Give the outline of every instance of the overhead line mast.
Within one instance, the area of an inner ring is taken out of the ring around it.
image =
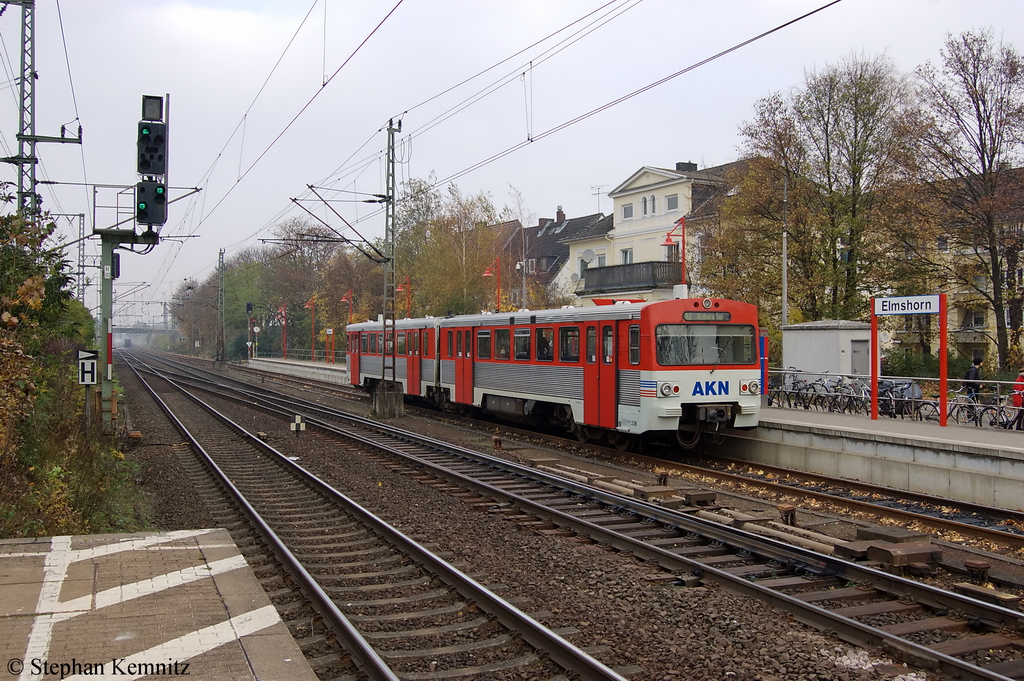
[[[374,395],[374,407],[379,417],[386,418],[398,417],[404,415],[404,400],[402,386],[396,382],[396,371],[397,357],[396,350],[395,303],[396,276],[395,265],[395,229],[396,207],[395,152],[395,134],[401,132],[401,119],[396,124],[391,118],[387,125],[388,143],[386,166],[385,237],[384,250],[385,282],[383,319],[385,350],[383,354],[383,379]]]
[[[70,143],[81,144],[82,131],[79,125],[77,138],[67,137],[63,125],[60,137],[37,136],[35,132],[35,82],[37,75],[34,64],[35,50],[34,12],[35,0],[10,0],[0,9],[0,13],[8,5],[20,5],[22,9],[21,34],[21,74],[19,80],[19,107],[18,156],[0,159],[5,162],[19,165],[17,193],[18,209],[22,214],[36,216],[39,212],[39,198],[37,193],[36,166],[38,159],[36,155],[36,142]]]

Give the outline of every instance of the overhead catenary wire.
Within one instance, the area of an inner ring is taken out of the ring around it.
[[[425,190],[436,189],[519,150],[528,145],[559,132],[670,81],[812,16],[842,1],[834,0],[741,42],[693,64],[568,120],[470,165],[430,184]],[[360,162],[356,167],[347,166],[351,158],[331,175],[341,172],[351,173],[357,171],[362,172],[379,160],[380,154],[375,154]],[[383,210],[376,210],[351,222],[358,224],[382,214]],[[286,127],[246,172],[247,174],[281,137],[287,129]],[[313,100],[312,99],[288,125],[289,128]],[[224,201],[226,194],[210,212],[211,213]],[[418,130],[416,135],[411,135],[410,140],[419,134],[423,134],[424,130]],[[441,95],[440,94],[422,102],[419,106]],[[513,81],[519,75],[518,72],[512,76]],[[444,90],[448,93],[457,86]],[[336,189],[324,188],[330,191],[342,191]],[[370,139],[359,148],[364,148]],[[287,213],[285,208],[279,215]],[[207,213],[203,220],[210,216]],[[336,177],[335,182],[341,179]],[[461,84],[473,79],[468,79]]]

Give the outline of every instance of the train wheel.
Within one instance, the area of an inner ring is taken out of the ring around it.
[[[581,426],[574,420],[570,422],[569,429],[577,438],[582,443],[586,443],[590,439],[588,430],[586,426]]]
[[[634,434],[617,431],[613,431],[608,434],[608,439],[610,444],[620,451],[627,451],[633,448],[639,439]]]

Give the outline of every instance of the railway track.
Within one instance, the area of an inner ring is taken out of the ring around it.
[[[394,466],[424,481],[487,504],[534,531],[577,535],[610,546],[662,567],[681,584],[717,583],[733,591],[765,601],[818,628],[832,631],[848,642],[879,650],[906,663],[958,679],[999,679],[1024,677],[1020,635],[1024,617],[1019,611],[947,591],[853,562],[764,537],[741,526],[756,527],[760,518],[731,519],[739,528],[715,522],[720,510],[708,505],[699,490],[665,493],[655,489],[609,490],[607,481],[574,474],[537,459],[534,467],[522,466],[392,428],[291,397],[262,396],[249,387],[227,387],[219,377],[206,377],[215,392],[241,391],[236,399],[283,416],[301,412],[308,423],[333,437],[351,439],[386,453]],[[991,650],[1002,650],[1001,661],[992,665],[987,659]],[[641,500],[616,492],[649,497]]]
[[[611,448],[589,443],[588,450],[607,457],[611,461],[627,456],[636,463],[688,476],[714,479],[747,485],[758,485],[790,496],[827,503],[832,506],[857,511],[882,514],[906,524],[915,523],[936,530],[942,530],[1019,549],[1024,548],[1024,513],[859,482],[758,464],[754,467],[744,462],[718,458],[699,464],[691,464],[634,453],[622,454],[622,448]],[[577,440],[548,433],[526,430],[505,424],[498,425],[462,416],[446,414],[444,419],[473,428],[499,428],[504,434],[547,442],[558,447],[579,447]],[[232,370],[254,376],[269,377],[276,382],[305,389],[312,389],[363,403],[369,402],[366,392],[232,366]],[[436,415],[424,410],[424,415]]]
[[[171,379],[159,377],[151,366],[138,372],[154,396],[211,469],[285,567],[289,579],[295,581],[341,642],[344,654],[336,657],[339,664],[350,658],[360,674],[375,679],[433,679],[524,673],[534,678],[556,678],[567,673],[590,679],[624,679],[421,545],[312,476]]]

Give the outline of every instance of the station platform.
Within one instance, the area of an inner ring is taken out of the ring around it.
[[[936,423],[884,417],[872,421],[868,416],[774,407],[762,407],[758,427],[749,431],[733,431],[724,443],[709,448],[711,453],[755,463],[785,467],[919,492],[961,501],[1007,509],[1020,509],[1024,493],[1024,431],[1006,430],[985,426],[949,424],[944,427]]]
[[[25,681],[47,677],[74,679],[188,676],[194,679],[316,680],[314,673],[226,530],[207,529],[152,533],[65,536],[0,541],[0,659],[8,677]]]
[[[990,449],[1016,452],[1024,454],[1024,432],[971,424],[958,424],[950,419],[945,427],[935,422],[880,416],[876,421],[865,415],[762,406],[760,414],[760,424],[770,427],[831,429],[843,432],[852,437],[882,436],[891,438],[933,442],[948,447],[966,450],[975,449]]]

